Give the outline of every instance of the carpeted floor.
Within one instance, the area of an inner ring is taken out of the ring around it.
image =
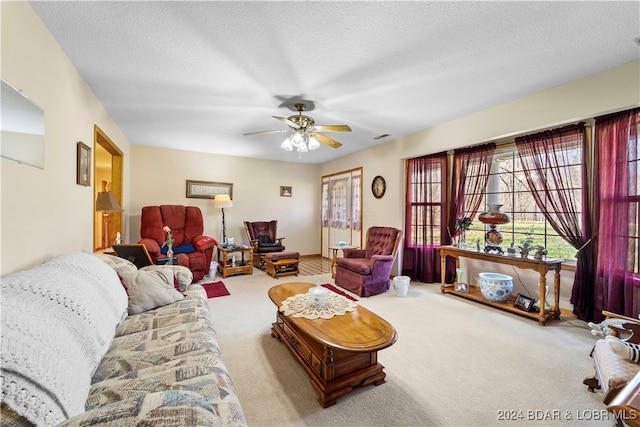
[[[385,366],[386,384],[358,389],[339,398],[336,405],[322,409],[307,375],[283,343],[271,336],[270,329],[277,310],[267,295],[269,288],[287,282],[334,283],[329,274],[306,277],[289,276],[276,279],[257,269],[253,275],[233,276],[224,280],[232,296],[210,299],[209,303],[223,358],[229,370],[249,424],[255,426],[508,426],[518,425],[557,426],[614,426],[602,402],[602,395],[588,392],[581,380],[594,373],[593,361],[589,355],[595,340],[584,323],[573,319],[553,320],[546,328],[529,319],[449,295],[442,295],[437,284],[412,283],[407,297],[399,298],[393,290],[377,296],[359,299],[357,303],[380,315],[394,326],[398,334],[398,342],[378,353],[378,361]]]

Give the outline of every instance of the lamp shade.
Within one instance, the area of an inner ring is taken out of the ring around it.
[[[228,208],[233,206],[233,204],[231,200],[229,195],[215,195],[214,202],[214,207],[217,208]]]
[[[120,211],[123,209],[119,205],[115,198],[113,193],[109,191],[99,192],[97,197],[96,204],[96,211]]]

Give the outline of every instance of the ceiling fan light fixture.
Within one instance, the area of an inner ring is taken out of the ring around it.
[[[301,153],[304,152],[308,152],[309,150],[307,144],[303,142],[297,146],[297,151]]]
[[[320,143],[313,137],[309,137],[309,141],[308,146],[309,150],[314,150],[320,147]]]
[[[299,129],[292,135],[291,140],[291,144],[296,147],[298,147],[302,144],[305,143],[303,135],[304,135],[304,131],[301,129]]]
[[[293,150],[293,146],[291,140],[294,137],[287,137],[280,147],[281,148],[287,151],[291,151]]]

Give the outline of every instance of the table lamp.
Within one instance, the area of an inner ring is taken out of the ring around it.
[[[103,211],[104,228],[103,233],[104,239],[104,249],[109,247],[108,227],[109,211],[121,211],[123,210],[119,205],[111,191],[103,191],[98,193],[96,204],[96,211]]]

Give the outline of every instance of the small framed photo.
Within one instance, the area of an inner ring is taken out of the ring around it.
[[[280,186],[280,197],[292,197],[292,187],[290,186]]]
[[[77,145],[77,181],[76,181],[78,185],[89,186],[91,185],[91,148],[78,140]]]
[[[458,292],[468,293],[469,291],[469,285],[466,283],[456,282],[454,285],[454,290]]]
[[[514,306],[519,309],[524,311],[527,312],[531,311],[531,309],[534,303],[534,299],[526,296],[522,294],[518,294],[514,302]]]
[[[230,199],[233,199],[232,193],[233,189],[233,183],[214,182],[204,181],[186,180],[186,197],[191,198],[214,199],[216,195],[229,195]]]

